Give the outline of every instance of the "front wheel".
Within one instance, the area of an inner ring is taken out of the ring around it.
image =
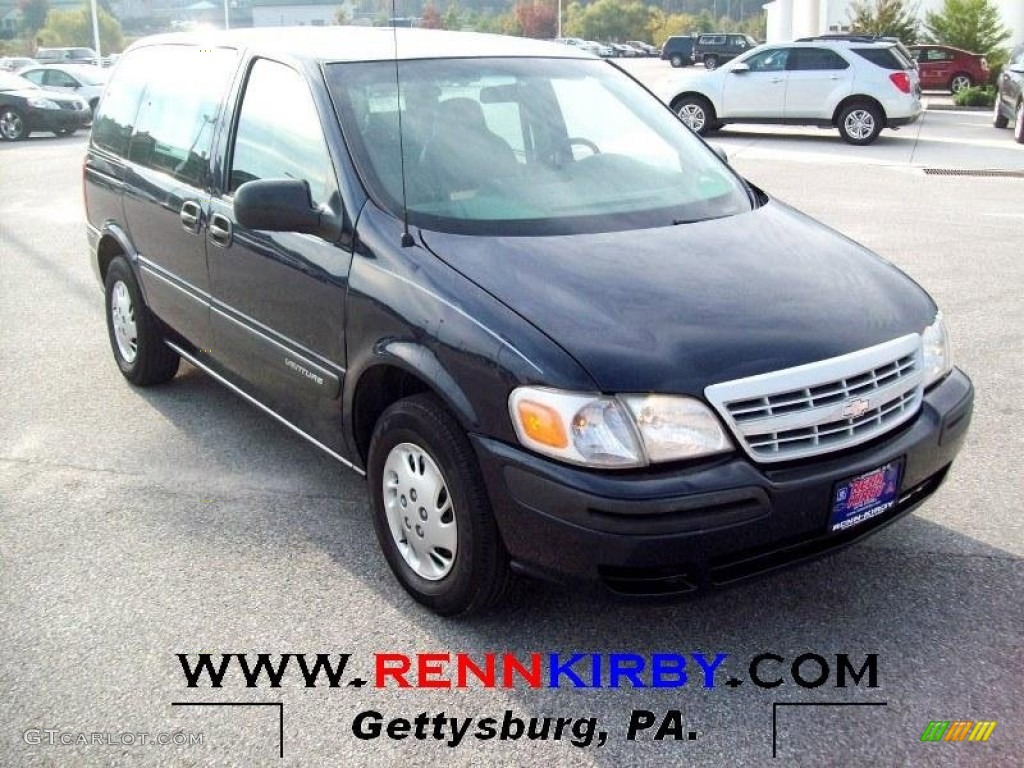
[[[27,136],[28,132],[24,117],[19,111],[11,107],[5,107],[0,110],[0,139],[8,141],[16,141],[24,139]]]
[[[1024,144],[1024,100],[1017,105],[1015,121],[1014,137],[1017,143]]]
[[[165,344],[163,334],[158,321],[147,308],[131,267],[123,257],[117,257],[109,265],[105,280],[106,311],[109,339],[116,362],[124,377],[133,384],[144,387],[163,383],[173,378],[178,370],[180,357]]]
[[[672,55],[670,61],[671,66],[675,68],[681,68],[683,65],[683,60],[682,56],[678,55]]]
[[[704,65],[707,70],[713,70],[717,68],[719,63],[718,57],[715,55],[706,55],[703,60]]]
[[[881,110],[877,107],[868,103],[855,103],[844,108],[840,114],[837,127],[842,138],[848,143],[861,146],[870,144],[875,141],[882,129],[884,120]]]
[[[713,106],[706,99],[696,96],[685,96],[674,102],[672,107],[682,121],[696,133],[700,135],[705,135],[712,130],[715,124],[715,112]]]
[[[1007,128],[1009,124],[1009,120],[1002,112],[999,94],[997,93],[994,105],[993,120],[993,126],[998,129],[1003,129]]]
[[[433,395],[421,394],[398,401],[388,408],[378,421],[371,440],[367,472],[375,532],[389,566],[404,589],[418,602],[444,616],[477,613],[497,603],[504,594],[510,579],[509,563],[476,459],[465,433],[443,405]]]
[[[953,94],[957,93],[962,90],[972,87],[974,83],[972,78],[969,74],[963,73],[958,73],[950,80],[950,89]]]

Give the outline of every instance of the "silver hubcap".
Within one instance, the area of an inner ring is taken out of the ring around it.
[[[0,131],[6,139],[18,139],[22,134],[24,126],[22,119],[18,114],[9,111],[0,114]]]
[[[427,580],[434,581],[444,578],[452,570],[457,552],[458,535],[452,500],[443,476],[436,463],[423,449],[413,443],[400,443],[391,449],[385,462],[383,476],[383,497],[389,528],[394,541],[407,565],[419,576]]]
[[[695,131],[699,131],[704,127],[706,120],[706,116],[702,107],[696,104],[688,103],[679,108],[678,114],[687,125]]]
[[[964,76],[958,76],[952,80],[952,88],[953,92],[957,92],[966,88],[970,87],[971,83],[969,78]]]
[[[858,140],[862,140],[870,137],[875,129],[875,120],[872,114],[866,110],[858,109],[850,112],[847,116],[844,123],[844,129],[849,136]]]
[[[110,309],[115,339],[121,357],[129,364],[135,361],[137,353],[137,330],[133,306],[127,285],[121,281],[116,281],[111,294],[111,305]]]

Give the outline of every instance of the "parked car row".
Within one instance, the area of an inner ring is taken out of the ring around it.
[[[568,37],[569,38],[555,38],[555,42],[575,47],[600,56],[604,58],[635,57],[644,57],[657,55],[658,51],[654,46],[638,41],[629,41],[625,43],[614,43],[608,42],[604,43]]]

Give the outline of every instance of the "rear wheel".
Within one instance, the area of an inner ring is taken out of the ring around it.
[[[501,540],[475,456],[464,432],[447,410],[433,395],[420,394],[395,402],[378,420],[370,445],[367,472],[375,532],[389,566],[402,586],[414,599],[441,615],[474,614],[493,605],[503,596],[510,581],[509,559]]]
[[[672,107],[683,122],[695,132],[701,135],[705,135],[714,128],[716,118],[714,109],[710,102],[700,96],[684,96],[673,102]]]
[[[848,143],[861,146],[870,144],[875,141],[882,129],[884,120],[881,110],[875,105],[864,102],[858,102],[846,106],[840,113],[837,126],[841,137]]]
[[[950,83],[950,89],[952,93],[956,93],[960,91],[973,86],[973,79],[968,73],[958,73],[952,77]]]
[[[163,334],[158,321],[146,307],[132,269],[124,257],[117,257],[109,265],[105,280],[106,312],[109,338],[116,361],[124,377],[137,386],[149,386],[163,383],[175,377],[180,361],[179,356],[165,345]]]
[[[1009,123],[1009,119],[1002,112],[999,94],[997,92],[994,106],[993,119],[993,124],[996,129],[1004,129],[1008,127]]]
[[[670,57],[670,63],[672,67],[679,68],[683,66],[683,59],[681,55],[676,54]]]
[[[1018,103],[1016,111],[1014,135],[1016,141],[1021,144],[1024,144],[1024,101]]]
[[[25,138],[28,133],[27,127],[23,115],[17,110],[11,107],[5,107],[0,110],[0,139],[8,141],[17,141]]]
[[[719,61],[718,56],[713,54],[705,55],[703,62],[706,69],[710,70],[714,70],[718,67]]]

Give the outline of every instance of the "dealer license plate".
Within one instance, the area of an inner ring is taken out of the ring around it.
[[[877,469],[842,481],[835,486],[833,495],[829,529],[829,533],[838,533],[864,523],[886,512],[894,507],[898,499],[902,462],[893,461]]]

